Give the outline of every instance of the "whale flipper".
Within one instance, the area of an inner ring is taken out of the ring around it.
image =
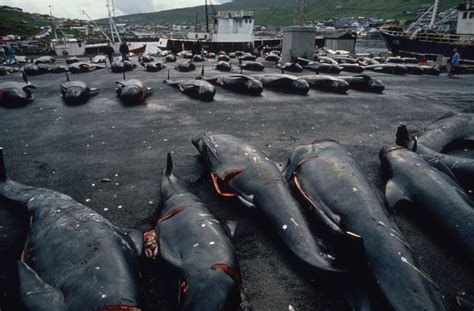
[[[385,190],[385,195],[389,209],[394,210],[395,206],[401,201],[410,201],[411,203],[411,200],[397,184],[391,179],[387,182]]]
[[[26,264],[18,261],[18,269],[20,288],[20,294],[22,298],[22,302],[27,310],[48,311],[62,311],[67,309],[64,303],[64,298],[62,293],[45,282],[37,275],[35,271]]]

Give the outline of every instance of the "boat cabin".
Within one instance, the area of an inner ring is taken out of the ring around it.
[[[470,35],[474,35],[474,4],[471,0],[467,0],[462,4],[457,7],[458,13],[457,28],[457,34]]]
[[[254,42],[254,37],[253,31],[254,25],[254,21],[253,12],[249,11],[220,11],[216,14],[214,26],[214,33],[212,37],[212,41],[219,42]]]

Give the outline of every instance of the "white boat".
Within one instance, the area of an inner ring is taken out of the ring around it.
[[[61,39],[53,39],[51,42],[51,48],[57,56],[80,56],[85,54],[86,43],[85,41],[73,38],[65,38]]]

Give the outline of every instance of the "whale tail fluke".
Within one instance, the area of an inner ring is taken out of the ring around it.
[[[172,158],[170,153],[168,153],[167,156],[167,162],[165,170],[165,174],[166,176],[170,176],[172,174],[173,164]]]
[[[0,147],[0,181],[5,181],[6,179],[6,170],[4,160],[4,156],[3,147]]]

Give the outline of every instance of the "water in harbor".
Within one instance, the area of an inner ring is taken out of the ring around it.
[[[357,53],[359,53],[370,52],[374,54],[378,54],[384,52],[388,52],[388,50],[382,38],[377,38],[371,37],[373,38],[362,38],[357,40],[355,49]]]

